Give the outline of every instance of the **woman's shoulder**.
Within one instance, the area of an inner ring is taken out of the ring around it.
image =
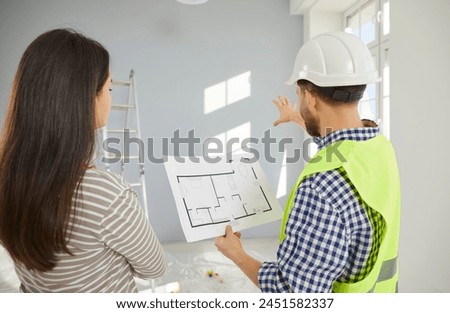
[[[93,168],[86,170],[86,171],[81,184],[83,189],[87,188],[90,189],[95,189],[110,192],[116,195],[123,191],[131,188],[129,184],[123,177],[123,176],[116,173],[101,170]]]

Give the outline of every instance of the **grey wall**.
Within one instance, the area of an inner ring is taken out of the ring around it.
[[[213,0],[202,6],[184,6],[173,0],[136,0],[132,1],[104,0],[89,1],[85,0],[0,0],[0,113],[3,120],[5,104],[17,64],[26,46],[39,34],[50,29],[60,27],[72,27],[101,42],[107,47],[112,57],[112,74],[115,79],[127,78],[131,67],[136,71],[139,101],[141,108],[142,138],[154,137],[157,144],[164,137],[171,137],[178,128],[183,136],[191,129],[203,139],[226,131],[247,122],[251,122],[251,136],[262,139],[264,131],[271,128],[272,121],[276,119],[278,113],[270,100],[281,93],[294,99],[295,91],[293,87],[284,86],[283,82],[289,77],[295,56],[302,43],[302,17],[289,15],[289,0]],[[155,230],[161,241],[175,241],[184,240],[170,189],[163,165],[146,161],[146,165],[150,219]],[[247,71],[251,71],[251,96],[219,110],[205,115],[203,109],[204,89]],[[278,161],[273,164],[262,159],[261,164],[271,184],[276,192],[280,172],[282,152],[272,154]],[[293,137],[298,147],[303,138],[303,132],[293,124],[271,129],[275,138]],[[279,222],[244,231],[245,236],[273,236],[278,234]],[[303,163],[288,165],[287,188],[293,184]],[[154,147],[156,157],[161,155],[160,144]],[[281,197],[280,201],[283,207],[287,197]],[[256,147],[263,152],[261,144]]]
[[[400,250],[400,274],[399,291],[404,292],[450,292],[450,226],[450,203],[448,197],[450,185],[450,176],[448,136],[448,118],[450,114],[450,78],[450,39],[448,31],[450,27],[450,1],[446,0],[424,1],[420,0],[397,0],[391,2],[391,139],[396,149],[402,185],[402,204]]]

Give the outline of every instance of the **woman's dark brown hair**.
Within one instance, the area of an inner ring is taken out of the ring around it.
[[[75,205],[79,184],[92,157],[95,147],[95,100],[109,76],[109,54],[99,43],[71,30],[65,29],[56,29],[40,35],[28,46],[21,59],[15,76],[9,101],[7,114],[0,142],[0,242],[7,250],[15,262],[20,262],[30,270],[47,271],[53,269],[57,262],[57,253],[63,252],[70,253],[67,243],[71,230],[69,224]]]

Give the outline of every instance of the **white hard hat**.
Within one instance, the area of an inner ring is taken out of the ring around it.
[[[292,74],[286,84],[292,85],[301,79],[307,80],[318,86],[325,87],[357,85],[362,85],[380,81],[370,52],[368,48],[360,39],[353,35],[343,32],[331,32],[318,35],[305,43],[301,48],[297,54]]]

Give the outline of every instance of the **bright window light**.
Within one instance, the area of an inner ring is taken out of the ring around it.
[[[383,5],[383,10],[384,14],[383,21],[383,35],[388,35],[390,32],[390,5],[389,1],[386,1]]]
[[[318,147],[316,143],[312,142],[310,142],[308,146],[308,155],[310,159],[314,157],[318,151]]]
[[[347,24],[346,31],[358,37],[360,36],[360,19],[359,12],[358,10],[357,14],[352,15],[347,17]]]
[[[374,0],[372,2],[363,7],[360,12],[360,36],[361,40],[367,44],[373,42],[376,38],[376,4]]]
[[[386,138],[390,139],[390,99],[389,97],[385,97],[383,100],[383,133]]]
[[[359,113],[361,118],[364,119],[368,119],[374,121],[376,120],[376,117],[374,111],[375,103],[375,99],[371,100],[370,100],[362,102],[359,103]]]
[[[383,133],[389,140],[390,136],[390,76],[389,55],[389,51],[387,48],[385,51],[385,57],[383,69],[383,104],[382,102],[383,108]]]
[[[389,39],[390,27],[390,0],[359,0],[357,5],[344,12],[345,31],[354,34],[368,44],[378,72],[382,77],[382,83],[368,84],[365,94],[358,107],[361,117],[373,120],[378,122],[382,132],[385,136],[389,137],[389,120],[390,86],[388,56]]]
[[[287,152],[285,149],[283,157],[283,162],[281,167],[280,172],[278,183],[276,196],[278,199],[286,195],[287,193],[287,165],[286,167],[287,161]]]
[[[385,50],[385,61],[383,69],[383,95],[385,96],[389,96],[390,94],[390,74],[389,59],[388,50]]]

